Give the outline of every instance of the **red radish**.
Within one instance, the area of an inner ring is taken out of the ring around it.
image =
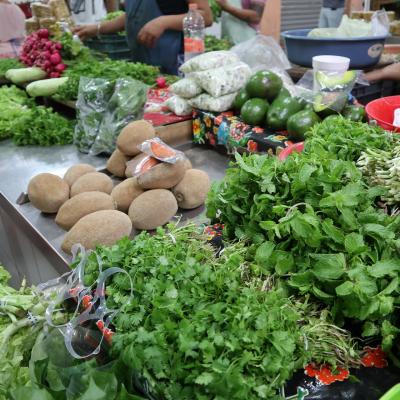
[[[49,39],[45,44],[45,48],[49,50],[52,48],[52,43]]]
[[[38,37],[42,38],[46,38],[46,40],[49,36],[49,33],[48,29],[42,28],[44,29],[40,29],[37,33]]]
[[[50,56],[50,60],[53,65],[57,65],[61,63],[61,57],[59,53],[54,53]]]
[[[61,50],[62,48],[62,44],[58,42],[55,43],[55,47],[57,50]]]
[[[50,78],[58,78],[60,77],[60,73],[58,72],[51,72],[50,74]]]
[[[66,69],[66,65],[62,63],[58,64],[55,68],[55,70],[61,73],[62,72]]]
[[[166,80],[163,76],[161,76],[157,78],[156,81],[158,88],[165,88],[167,87]]]
[[[44,63],[44,67],[46,70],[51,67],[51,62],[48,60],[47,59]]]

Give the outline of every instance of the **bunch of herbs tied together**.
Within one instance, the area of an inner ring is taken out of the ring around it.
[[[232,165],[223,181],[214,185],[208,199],[208,215],[214,219],[217,214],[224,224],[227,237],[251,242],[250,254],[259,265],[260,273],[279,282],[292,294],[308,296],[327,307],[338,326],[351,326],[355,335],[367,338],[377,338],[385,351],[389,352],[393,361],[399,366],[398,349],[394,348],[400,325],[397,309],[400,302],[399,276],[400,272],[400,217],[387,215],[378,205],[381,196],[385,196],[387,188],[378,186],[368,187],[355,163],[365,149],[387,149],[399,142],[395,137],[379,128],[362,123],[347,121],[340,117],[317,125],[308,133],[304,153],[293,154],[284,162],[262,155],[236,156],[236,163]]]
[[[134,284],[134,294],[132,299],[130,283],[124,274],[115,275],[107,285],[107,306],[112,309],[122,309],[113,321],[116,331],[111,349],[113,359],[121,361],[132,370],[142,392],[150,399],[204,400],[209,399],[280,399],[280,389],[295,371],[311,361],[336,363],[339,354],[340,362],[350,366],[358,362],[349,334],[331,325],[329,314],[309,303],[290,298],[286,288],[271,286],[267,291],[260,268],[245,259],[247,250],[243,242],[228,243],[220,257],[216,259],[214,250],[206,241],[199,228],[192,225],[181,227],[170,225],[167,230],[159,229],[156,234],[140,233],[133,242],[126,238],[110,248],[102,247],[90,255],[85,270],[85,285],[91,285],[98,277],[100,263],[103,270],[112,267],[120,267],[128,272]],[[304,343],[306,337],[309,344],[307,349]]]

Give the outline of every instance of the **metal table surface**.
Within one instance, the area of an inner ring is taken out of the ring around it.
[[[55,277],[68,270],[68,265],[71,260],[60,248],[65,232],[55,224],[54,219],[55,215],[46,215],[40,212],[29,203],[17,206],[16,201],[19,195],[26,190],[30,178],[39,173],[48,172],[62,176],[71,165],[83,162],[88,163],[99,169],[104,169],[107,157],[96,157],[79,153],[74,146],[61,146],[45,148],[41,147],[16,147],[9,140],[0,143],[0,221],[0,262],[4,263],[13,275],[13,284],[17,285],[23,277],[27,278],[28,283],[38,283]],[[185,152],[195,168],[201,169],[207,172],[213,181],[221,179],[224,175],[229,162],[229,158],[210,149],[188,143],[177,147]],[[204,207],[186,212],[180,212],[184,220],[188,219],[205,220]],[[30,254],[27,243],[33,245],[34,249]],[[20,239],[25,235],[25,240]]]

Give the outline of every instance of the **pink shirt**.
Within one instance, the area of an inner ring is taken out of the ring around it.
[[[260,18],[261,19],[264,9],[266,1],[267,0],[241,0],[242,6],[243,9],[247,9],[256,11]],[[260,25],[260,23],[256,24],[250,24],[255,30],[259,31]]]
[[[25,16],[21,9],[17,5],[6,3],[0,3],[0,41],[4,42],[12,39],[23,38],[25,31]]]

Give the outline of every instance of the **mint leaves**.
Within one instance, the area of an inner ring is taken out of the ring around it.
[[[390,147],[397,139],[375,127],[342,119],[334,124],[329,121],[316,125],[309,134],[304,153],[291,155],[285,162],[264,155],[236,156],[236,162],[228,170],[224,180],[214,185],[208,199],[208,216],[212,218],[218,215],[229,238],[244,239],[256,246],[255,259],[264,274],[280,281],[293,293],[312,296],[315,300],[323,302],[332,312],[336,322],[340,324],[347,319],[365,322],[364,334],[382,335],[386,350],[390,350],[391,340],[386,340],[384,323],[400,324],[394,310],[400,299],[398,281],[400,277],[400,217],[390,216],[376,206],[376,202],[386,189],[380,187],[368,188],[355,164],[362,151],[369,147],[384,148]]]

